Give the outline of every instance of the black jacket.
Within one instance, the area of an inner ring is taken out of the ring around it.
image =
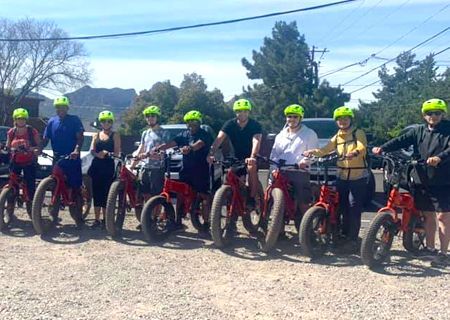
[[[441,163],[436,167],[427,166],[425,169],[427,181],[423,183],[430,185],[450,185],[450,121],[443,120],[431,131],[426,124],[418,126],[410,130],[406,133],[385,143],[381,147],[384,152],[388,152],[397,150],[401,148],[406,148],[412,145],[414,149],[414,156],[420,160],[425,160],[433,156],[437,156],[441,158]]]

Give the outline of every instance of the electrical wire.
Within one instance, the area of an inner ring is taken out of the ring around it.
[[[162,29],[157,29],[145,31],[122,33],[84,36],[64,37],[42,38],[16,38],[10,39],[4,38],[0,38],[0,41],[11,42],[25,42],[38,41],[83,40],[128,37],[142,35],[146,35],[158,33],[200,28],[212,26],[229,24],[265,18],[301,12],[321,9],[329,7],[341,5],[353,2],[360,1],[362,0],[345,0],[341,1],[320,5],[297,9],[272,13],[261,15],[221,21],[208,23],[203,23],[199,24],[175,27],[171,27]]]

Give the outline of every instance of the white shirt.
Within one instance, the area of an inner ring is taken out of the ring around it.
[[[283,159],[289,164],[308,163],[308,160],[302,155],[304,151],[318,148],[319,146],[318,136],[313,130],[302,124],[300,130],[294,133],[290,133],[287,127],[281,130],[279,134],[275,138],[274,144],[270,155],[270,159],[276,161]]]

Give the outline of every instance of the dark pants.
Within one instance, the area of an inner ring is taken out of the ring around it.
[[[23,171],[23,177],[26,183],[28,190],[31,201],[33,199],[36,187],[35,183],[36,175],[36,164],[34,163],[24,166],[19,165],[12,162],[11,161],[10,170],[13,172],[19,175],[21,174],[21,171]]]
[[[337,179],[337,189],[339,193],[339,211],[343,213],[342,233],[347,236],[351,240],[357,240],[361,225],[361,218],[367,185],[367,178],[363,178],[356,180],[345,180]]]
[[[63,159],[54,161],[53,165],[57,164],[62,170],[66,176],[67,180],[67,185],[71,188],[80,188],[82,185],[82,179],[81,162],[80,158],[72,160],[73,159]]]

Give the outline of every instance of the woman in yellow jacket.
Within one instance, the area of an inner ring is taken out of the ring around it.
[[[354,113],[349,107],[339,107],[333,112],[333,117],[336,122],[339,129],[335,136],[331,138],[327,145],[320,149],[307,150],[304,155],[311,155],[322,156],[336,151],[340,159],[337,163],[338,168],[337,183],[337,188],[339,195],[339,211],[343,213],[342,233],[347,241],[343,248],[350,252],[355,252],[358,248],[358,236],[361,224],[361,217],[366,191],[367,181],[369,174],[367,163],[366,154],[367,139],[364,132],[354,126]]]

